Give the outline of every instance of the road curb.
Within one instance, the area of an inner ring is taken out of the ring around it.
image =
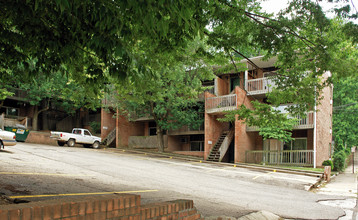
[[[307,171],[299,170],[295,170],[287,168],[273,167],[269,167],[257,165],[241,163],[232,163],[216,162],[203,160],[202,158],[195,158],[191,156],[179,155],[171,153],[165,153],[167,152],[162,153],[158,152],[150,152],[143,150],[132,149],[122,148],[103,148],[108,150],[117,151],[129,152],[147,155],[159,156],[163,157],[167,157],[171,159],[175,159],[191,161],[195,162],[202,163],[214,164],[222,166],[247,168],[248,169],[265,171],[272,172],[276,172],[292,174],[301,175],[320,178],[320,180],[323,176],[323,172]]]

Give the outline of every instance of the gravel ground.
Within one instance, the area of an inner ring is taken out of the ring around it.
[[[13,201],[5,196],[4,195],[0,195],[0,205],[2,205],[13,204]]]

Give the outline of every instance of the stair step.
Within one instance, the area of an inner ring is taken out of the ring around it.
[[[207,161],[211,161],[218,162],[220,158],[220,150],[221,146],[223,143],[225,139],[230,132],[231,131],[223,131],[221,135],[218,139],[216,143],[212,148],[209,155],[208,154]]]

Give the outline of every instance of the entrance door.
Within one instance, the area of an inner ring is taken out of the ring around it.
[[[233,91],[234,90],[236,86],[240,86],[240,78],[238,77],[233,77],[231,78],[230,79],[230,91]]]
[[[283,161],[283,162],[288,163],[298,164],[305,163],[306,161],[306,156],[304,152],[300,152],[300,150],[307,150],[307,138],[295,138],[295,139],[291,141],[284,144],[284,150],[286,151],[290,151],[290,153],[288,153],[284,154]]]

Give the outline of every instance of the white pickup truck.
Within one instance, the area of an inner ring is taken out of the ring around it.
[[[64,146],[66,143],[69,147],[73,147],[76,143],[79,144],[83,144],[84,147],[89,147],[91,146],[96,149],[100,147],[101,139],[100,137],[92,136],[92,134],[88,131],[90,130],[79,128],[73,128],[72,133],[62,132],[58,132],[52,131],[50,137],[56,139],[59,146]]]

